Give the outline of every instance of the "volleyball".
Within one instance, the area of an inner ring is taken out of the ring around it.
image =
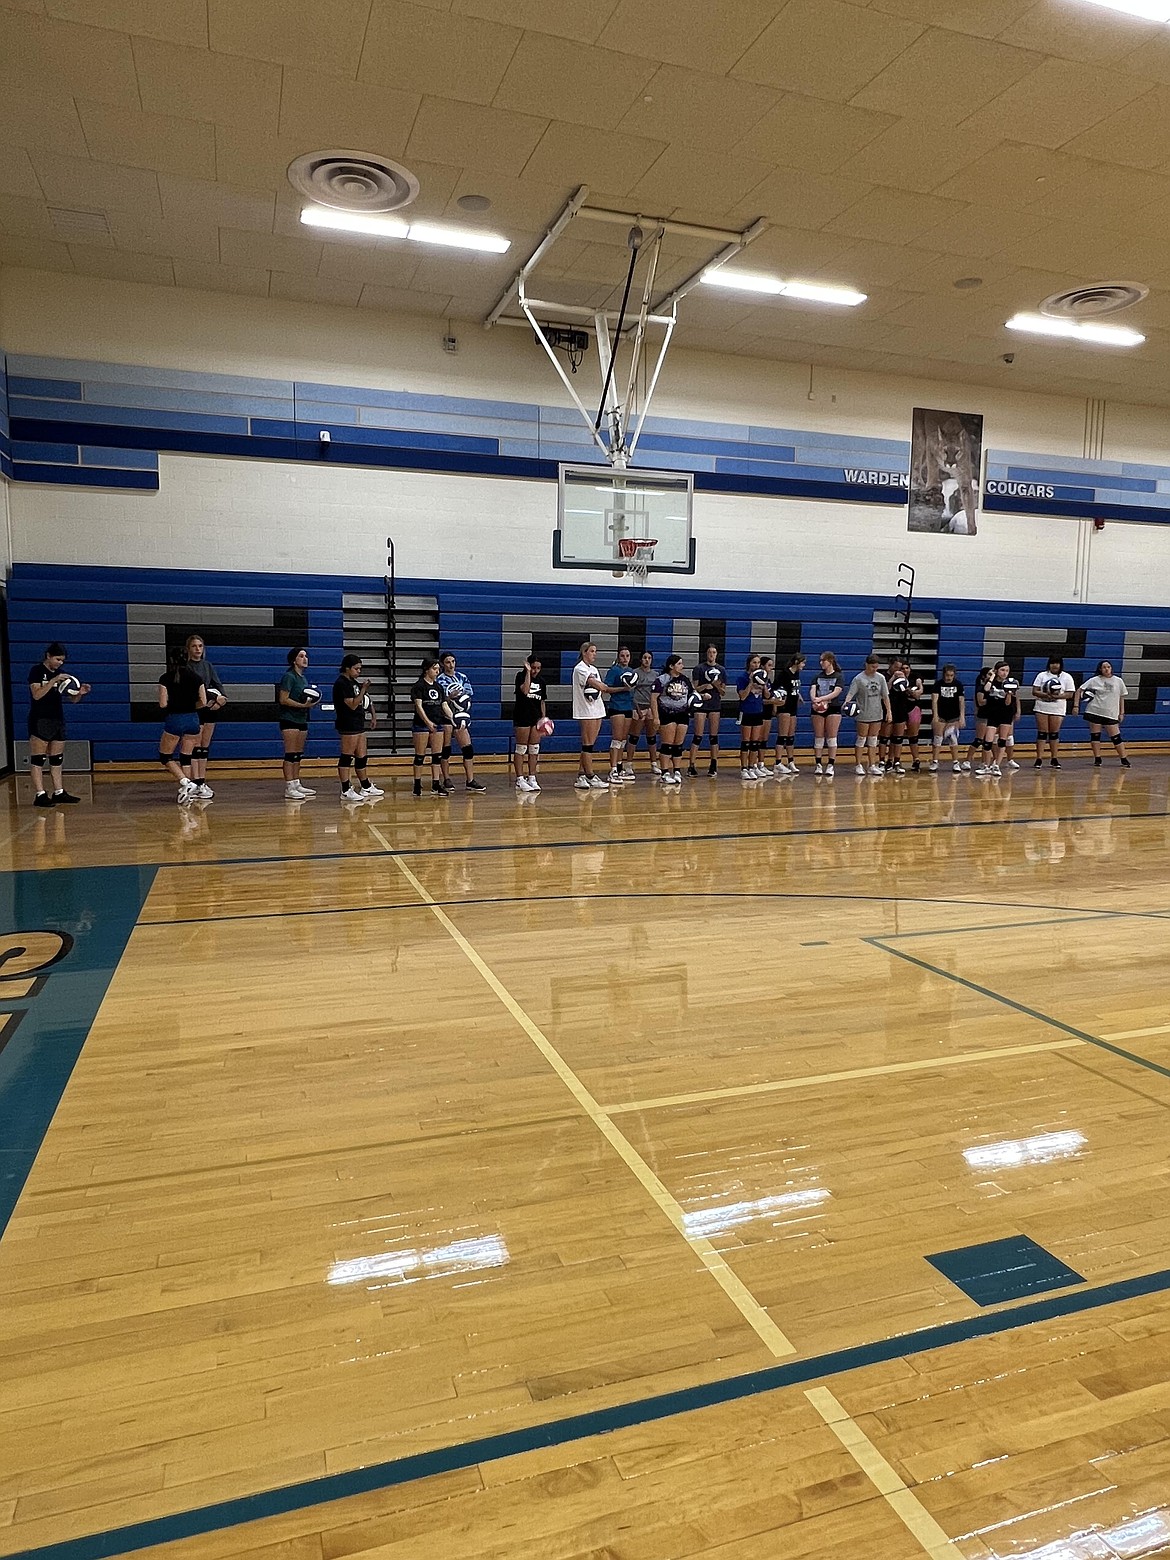
[[[555,730],[555,724],[552,719],[545,717],[538,721],[535,728],[538,734],[543,737],[551,736]]]
[[[322,697],[320,689],[313,685],[308,685],[302,692],[301,701],[313,705],[318,703]]]

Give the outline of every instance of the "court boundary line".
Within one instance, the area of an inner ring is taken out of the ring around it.
[[[1170,809],[1116,813],[1100,811],[1047,817],[1010,817],[999,819],[968,819],[949,822],[893,823],[834,828],[769,829],[698,834],[676,833],[652,836],[614,836],[594,835],[568,840],[523,841],[427,847],[412,846],[390,847],[397,855],[413,857],[653,844],[704,843],[730,840],[820,837],[839,838],[878,833],[1030,826],[1041,823],[1111,820],[1121,822],[1170,817]],[[302,855],[273,855],[217,858],[201,861],[160,860],[134,864],[182,870],[228,866],[319,860],[358,859],[381,856],[384,850],[313,852]]]
[[[462,932],[454,924],[401,859],[387,846],[392,862],[457,946],[574,1098],[579,1106],[696,1256],[767,1349],[777,1358],[795,1353],[796,1348],[744,1284],[712,1242],[687,1230],[684,1210],[572,1069]]]
[[[5,1560],[107,1560],[151,1546],[209,1534],[434,1476],[651,1423],[861,1369],[1170,1291],[1170,1268],[1094,1286],[1082,1286],[1035,1301],[1014,1302],[1011,1306],[923,1329],[770,1366],[686,1388],[488,1436],[226,1500],[180,1512],[8,1554]]]
[[[1170,1080],[1170,1068],[1138,1055],[1047,1014],[945,969],[900,950],[886,946],[887,939],[876,936],[860,939],[894,956],[1003,1005],[1022,1015],[1032,1018],[1075,1038],[1164,1077]]]

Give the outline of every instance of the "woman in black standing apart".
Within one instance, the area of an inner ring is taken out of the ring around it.
[[[277,685],[278,718],[283,748],[283,772],[286,800],[302,801],[311,798],[316,794],[314,789],[304,786],[300,779],[300,765],[309,730],[310,711],[321,696],[309,683],[306,675],[309,663],[308,650],[302,646],[296,646],[287,653],[288,669]]]
[[[340,748],[337,767],[342,803],[376,801],[385,794],[368,778],[366,726],[376,724],[369,693],[369,679],[363,678],[361,657],[351,654],[343,658],[339,674],[333,686],[333,700],[335,711],[335,728],[339,734]],[[355,771],[358,787],[352,786],[350,780],[351,764]]]
[[[220,678],[213,665],[206,657],[204,640],[199,634],[193,634],[187,637],[184,648],[189,668],[205,687],[205,706],[200,710],[201,724],[198,740],[191,754],[191,778],[195,797],[209,801],[214,793],[206,782],[206,769],[210,745],[216,731],[216,721],[227,701]]]
[[[63,671],[66,654],[65,646],[55,641],[48,646],[41,662],[30,670],[28,677],[30,700],[28,731],[31,770],[35,788],[34,805],[40,807],[77,803],[81,800],[63,788],[62,767],[65,736],[63,695],[75,703],[91,691],[90,685]],[[51,791],[46,791],[44,784],[44,768],[49,767]]]
[[[206,705],[206,684],[190,669],[185,646],[173,646],[168,653],[167,667],[158,684],[158,704],[163,713],[163,727],[158,756],[163,768],[180,782],[176,801],[183,806],[201,798],[191,775],[192,754],[199,738],[203,711]]]
[[[516,674],[513,709],[515,789],[519,792],[539,792],[538,767],[540,740],[539,724],[547,719],[547,688],[539,656],[534,653],[526,657],[524,667]]]
[[[429,751],[432,770],[431,796],[442,797],[450,795],[450,785],[444,781],[442,766],[444,743],[444,726],[453,726],[453,712],[442,688],[437,681],[441,662],[436,658],[427,657],[422,663],[419,678],[411,689],[412,710],[413,770],[413,796],[422,796],[422,769]]]

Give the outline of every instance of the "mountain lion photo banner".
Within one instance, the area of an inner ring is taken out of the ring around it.
[[[981,415],[917,408],[913,410],[908,527],[909,531],[976,535],[983,436],[983,419]]]

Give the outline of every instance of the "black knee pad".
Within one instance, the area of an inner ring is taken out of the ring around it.
[[[580,747],[581,753],[585,753],[592,754],[594,751],[594,744],[592,743],[587,744],[582,743]]]
[[[194,759],[205,760],[209,755],[209,748],[205,746],[196,746],[192,751],[191,757]]]
[[[340,754],[337,761],[338,770],[344,773],[348,773],[353,761],[351,755]]]
[[[474,750],[474,744],[470,741],[462,750],[462,758],[464,762],[472,761],[475,755]]]
[[[677,761],[683,757],[685,751],[685,747],[683,743],[680,742],[673,745],[673,755]]]
[[[296,767],[301,761],[302,755],[298,752],[285,750],[282,755],[282,761]]]
[[[173,753],[169,754],[165,753],[160,749],[157,754],[160,764],[165,768],[169,767],[170,762],[177,760],[177,755]]]
[[[452,751],[452,746],[448,743],[443,745],[440,756],[441,761],[445,763],[449,762]]]
[[[48,755],[30,755],[29,763],[31,767],[38,769],[42,769],[48,761]]]
[[[416,770],[421,768],[426,763],[427,753],[416,753],[413,757],[413,764]]]
[[[189,771],[191,767],[191,755],[185,755],[179,754],[177,760],[181,770],[185,771]]]
[[[1116,747],[1121,745],[1123,738],[1120,732],[1118,734],[1110,738],[1111,743]]]

